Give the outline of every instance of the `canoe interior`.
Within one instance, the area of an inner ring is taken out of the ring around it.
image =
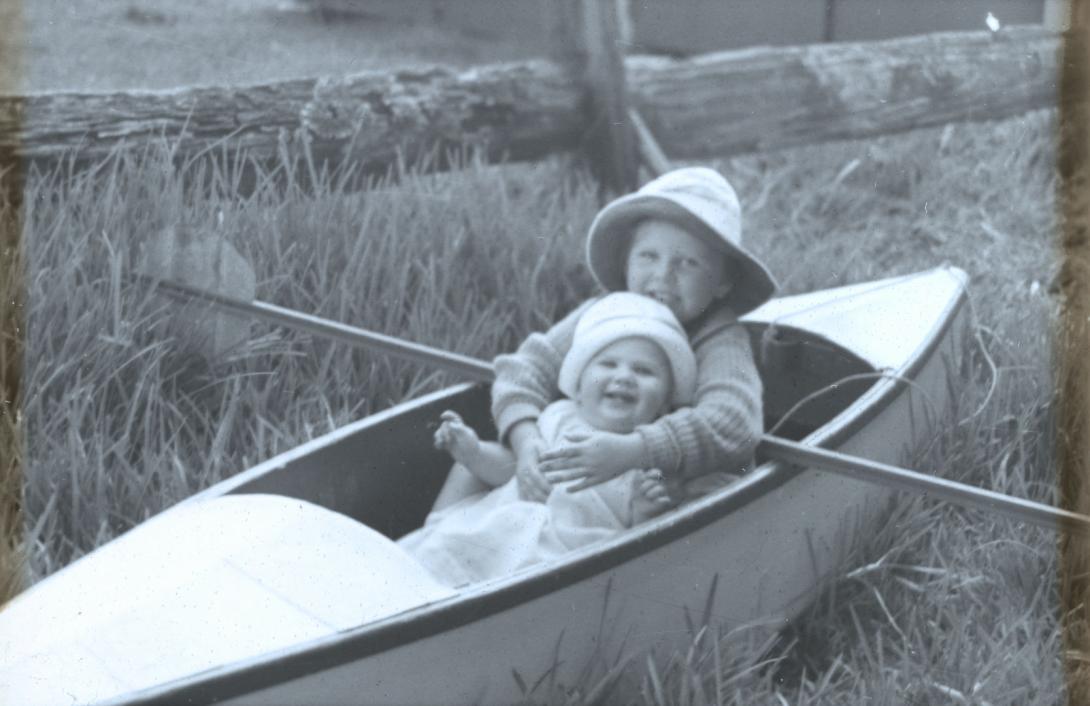
[[[490,414],[487,385],[461,386],[426,402],[406,405],[403,410],[361,426],[359,430],[233,487],[231,493],[273,493],[304,499],[352,517],[393,539],[421,525],[452,464],[448,455],[433,448],[431,439],[440,411],[453,408],[485,438],[496,438]],[[873,367],[849,351],[801,329],[747,322],[764,387],[765,429],[772,429],[800,399],[822,388],[827,390],[797,410],[776,431],[777,435],[798,440],[826,423],[875,383],[871,378],[839,382],[850,376],[874,371]]]

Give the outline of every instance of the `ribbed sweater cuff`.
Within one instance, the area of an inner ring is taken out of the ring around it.
[[[646,425],[638,427],[636,431],[641,437],[646,451],[651,462],[647,468],[657,468],[665,474],[676,478],[680,476],[681,451],[670,434],[660,425]]]
[[[536,421],[541,412],[540,408],[530,402],[516,402],[508,405],[497,415],[496,422],[498,437],[501,443],[507,445],[508,441],[507,436],[512,427],[519,422],[527,420]]]

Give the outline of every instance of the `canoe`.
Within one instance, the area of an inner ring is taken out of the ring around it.
[[[440,410],[456,409],[477,429],[490,429],[487,386],[465,383],[397,406],[303,444],[180,503],[37,584],[0,611],[0,701],[7,703],[511,703],[543,678],[571,686],[591,661],[684,644],[701,625],[731,636],[773,631],[795,618],[829,579],[843,572],[853,550],[895,500],[893,491],[871,483],[776,462],[762,462],[735,483],[631,529],[621,536],[505,577],[455,589],[439,586],[392,541],[421,524],[449,469],[449,458],[432,448],[430,437]],[[765,388],[766,427],[790,440],[895,464],[933,436],[949,410],[968,325],[966,274],[954,267],[775,299],[745,317]]]

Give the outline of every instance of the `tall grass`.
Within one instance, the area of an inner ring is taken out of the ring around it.
[[[22,550],[21,477],[23,446],[19,388],[22,381],[23,361],[23,314],[25,309],[20,223],[18,217],[18,187],[4,187],[4,181],[12,179],[13,174],[0,170],[0,213],[11,217],[0,217],[0,601],[5,601],[23,588],[24,558]]]
[[[303,187],[260,171],[251,195],[235,194],[240,164],[184,176],[170,168],[167,149],[116,155],[91,173],[46,172],[30,175],[26,191],[24,240],[29,307],[25,390],[27,551],[33,580],[46,575],[168,505],[256,462],[377,409],[451,382],[445,374],[254,323],[249,340],[218,361],[206,361],[169,327],[170,306],[121,277],[148,238],[165,225],[220,231],[247,257],[257,272],[260,299],[475,356],[490,357],[552,321],[593,290],[582,262],[583,235],[598,206],[595,189],[581,170],[563,158],[534,165],[488,167],[470,159],[455,173],[429,176],[410,169],[396,182],[356,193],[328,174]],[[840,143],[716,162],[737,187],[745,208],[747,240],[792,293],[951,263],[969,271],[977,341],[952,421],[914,461],[921,469],[1025,497],[1054,503],[1049,345],[1055,308],[1049,289],[1056,270],[1054,114],[1040,113],[997,124],[953,127],[864,142]],[[1058,703],[1064,696],[1054,535],[984,514],[906,495],[887,524],[858,547],[856,560],[768,650],[741,650],[738,638],[703,633],[688,652],[589,676],[585,684],[559,686],[543,698],[554,703],[628,697],[649,703]]]
[[[443,374],[328,342],[254,325],[251,338],[220,361],[208,362],[169,324],[170,305],[124,280],[147,240],[169,223],[222,232],[255,267],[263,300],[484,358],[515,345],[526,330],[548,324],[590,288],[587,275],[555,276],[558,271],[578,269],[565,259],[578,249],[581,235],[572,225],[572,212],[593,212],[592,189],[580,181],[558,182],[559,165],[500,172],[477,164],[453,179],[405,174],[397,187],[348,194],[325,178],[307,187],[263,175],[249,198],[236,198],[231,168],[216,171],[203,189],[186,189],[164,150],[139,156],[120,153],[93,173],[34,175],[27,189],[24,218],[29,297],[25,413],[28,444],[26,499],[36,576],[45,575],[144,518],[227,475],[363,415],[449,382]]]

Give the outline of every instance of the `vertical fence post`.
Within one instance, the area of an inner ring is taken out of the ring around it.
[[[584,137],[583,146],[592,170],[603,185],[616,192],[628,192],[638,187],[638,166],[635,140],[629,117],[624,58],[630,24],[627,20],[627,0],[554,0],[554,57],[578,78],[584,89],[584,112],[590,126]]]
[[[836,35],[836,8],[837,0],[825,0],[824,7],[823,24],[822,41],[826,43],[835,41]]]

